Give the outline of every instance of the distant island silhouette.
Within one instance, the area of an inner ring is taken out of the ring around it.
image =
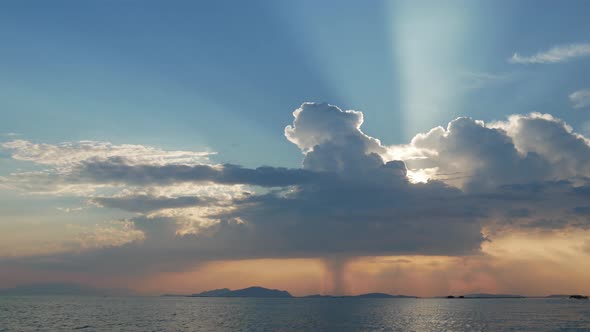
[[[188,295],[170,294],[165,294],[161,296],[203,297],[247,297],[270,298],[304,298],[308,299],[315,298],[365,298],[369,299],[390,298],[420,298],[420,297],[408,295],[393,295],[379,292],[354,295],[329,295],[315,294],[303,296],[294,296],[285,290],[270,289],[258,286],[235,290],[231,290],[227,288],[216,289]],[[479,293],[459,295],[451,295],[440,297],[433,297],[436,298],[463,299],[522,299],[532,297],[515,294],[501,294]],[[557,294],[546,296],[537,296],[537,298],[560,298],[583,299],[588,297],[581,295],[566,295]]]
[[[256,286],[245,288],[244,289],[232,290],[225,288],[207,291],[190,295],[190,297],[253,297],[276,298],[289,298],[294,297],[288,292],[283,290],[269,289]]]
[[[374,298],[372,299],[381,298],[417,298],[416,296],[394,295],[383,293],[369,293],[357,295],[326,295],[316,294],[304,296],[293,296],[287,291],[267,288],[256,286],[233,290],[226,288],[216,289],[188,295],[170,294],[164,294],[161,296],[173,296],[196,297],[242,297],[265,298]]]

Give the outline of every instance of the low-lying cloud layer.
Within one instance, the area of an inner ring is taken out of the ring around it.
[[[293,169],[262,166],[254,169],[211,163],[206,153],[177,151],[168,152],[152,148],[87,142],[62,145],[35,144],[21,140],[4,143],[3,148],[11,151],[13,158],[51,167],[42,171],[10,174],[0,178],[0,187],[47,195],[59,194],[83,197],[93,206],[130,212],[128,232],[143,233],[125,243],[115,242],[100,248],[50,256],[4,260],[6,264],[118,274],[140,273],[149,270],[179,270],[200,262],[222,259],[312,257],[340,260],[349,257],[391,255],[479,255],[483,244],[503,232],[526,229],[532,232],[556,232],[590,228],[590,141],[560,120],[545,114],[513,115],[508,120],[488,124],[468,118],[459,118],[450,122],[446,128],[439,127],[415,136],[408,145],[388,146],[362,132],[363,114],[356,111],[345,111],[328,104],[305,103],[295,111],[293,124],[285,128],[285,137],[300,149],[303,155],[302,168]]]

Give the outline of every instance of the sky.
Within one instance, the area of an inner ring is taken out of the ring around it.
[[[0,13],[0,288],[39,282],[75,282],[99,287],[128,288],[142,294],[188,293],[223,287],[237,288],[255,285],[285,289],[296,295],[380,292],[426,296],[481,292],[544,295],[554,293],[590,293],[590,127],[590,1],[246,1],[55,1],[2,1]]]

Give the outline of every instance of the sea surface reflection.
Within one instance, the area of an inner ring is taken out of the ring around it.
[[[168,297],[35,297],[0,297],[0,331],[70,331],[74,330],[93,331],[590,331],[590,301],[580,301],[565,299],[353,299],[340,298],[309,299],[201,298]]]

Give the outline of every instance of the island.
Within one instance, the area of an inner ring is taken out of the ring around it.
[[[283,290],[269,289],[261,287],[255,286],[242,289],[234,290],[233,291],[227,288],[217,289],[189,295],[189,297],[233,297],[276,298],[289,298],[294,297],[288,292]]]

